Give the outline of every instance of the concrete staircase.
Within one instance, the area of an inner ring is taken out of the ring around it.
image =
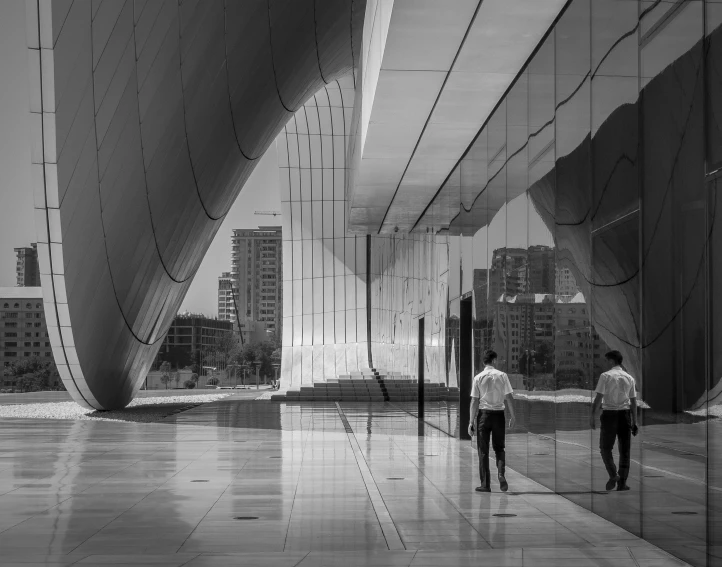
[[[409,402],[418,400],[418,382],[415,377],[397,372],[388,372],[371,368],[345,375],[341,375],[337,378],[302,386],[297,389],[290,389],[285,393],[273,394],[270,399],[274,401],[302,401],[389,402]],[[458,400],[458,388],[448,388],[442,384],[425,381],[424,386],[424,398],[428,401],[445,401]]]

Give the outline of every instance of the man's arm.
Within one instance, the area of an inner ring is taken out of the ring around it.
[[[632,429],[636,428],[637,426],[637,402],[636,398],[630,398],[630,411],[631,415]]]
[[[596,396],[593,402],[590,415],[590,429],[596,429],[596,425],[595,416],[598,409],[601,404],[604,395],[600,393],[596,393]]]
[[[468,429],[469,436],[474,436],[475,432],[475,427],[479,406],[479,398],[472,397],[470,407],[470,420],[469,424]]]
[[[513,395],[514,394],[510,393],[505,395],[505,399],[506,407],[510,415],[509,425],[509,429],[513,428],[515,424],[515,414],[513,406]]]

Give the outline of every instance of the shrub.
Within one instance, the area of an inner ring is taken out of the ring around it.
[[[196,383],[191,379],[189,379],[184,382],[184,387],[187,389],[193,389],[196,387]]]

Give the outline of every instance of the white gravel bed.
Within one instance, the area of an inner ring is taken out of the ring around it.
[[[72,401],[64,402],[36,403],[0,406],[0,418],[47,419],[80,420],[97,421],[151,422],[157,421],[173,413],[176,408],[171,406],[198,404],[213,402],[228,396],[230,394],[206,394],[204,395],[191,395],[136,398],[125,409],[102,412],[86,409]]]

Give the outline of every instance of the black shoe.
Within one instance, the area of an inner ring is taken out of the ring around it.
[[[618,481],[616,490],[619,491],[626,491],[630,490],[630,488],[626,483],[626,481],[622,480]]]
[[[490,488],[486,487],[479,486],[475,488],[476,493],[477,492],[491,492]]]
[[[620,477],[617,475],[613,476],[615,477],[610,477],[606,484],[606,490],[609,491],[613,490],[615,487],[620,481]]]
[[[508,484],[503,474],[499,474],[498,477],[499,478],[500,488],[502,492],[506,492],[508,489]]]

